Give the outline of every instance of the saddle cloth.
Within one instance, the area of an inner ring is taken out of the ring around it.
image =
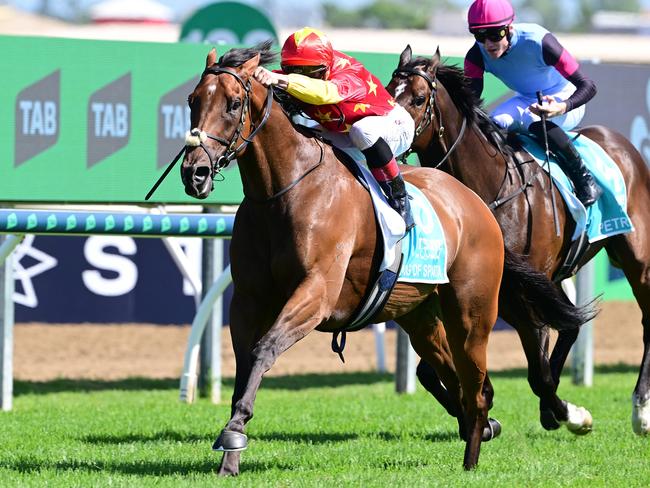
[[[416,225],[404,236],[405,227],[404,222],[399,214],[389,206],[384,195],[376,181],[366,166],[356,156],[354,159],[358,166],[370,189],[370,194],[384,241],[382,263],[380,267],[381,272],[393,263],[395,256],[395,244],[403,238],[402,247],[403,260],[397,282],[428,283],[445,283],[449,282],[446,272],[447,256],[446,242],[440,221],[429,201],[418,188],[406,182],[407,191],[410,197],[411,209]],[[345,151],[351,156],[354,151]]]
[[[558,164],[555,156],[551,154],[551,160],[550,169],[552,177],[576,223],[576,227],[571,240],[576,240],[586,231],[589,242],[595,242],[608,237],[633,231],[633,226],[626,211],[627,203],[625,182],[620,170],[608,154],[597,144],[583,135],[568,132],[582,158],[584,163],[598,183],[604,190],[602,196],[592,205],[586,209],[574,194],[572,183]],[[545,152],[536,139],[524,134],[519,134],[518,138],[524,147],[547,173],[549,169],[545,161]]]

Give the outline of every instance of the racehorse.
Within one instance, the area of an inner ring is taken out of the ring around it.
[[[313,330],[334,332],[342,330],[360,304],[379,265],[377,227],[369,194],[354,177],[349,169],[321,139],[296,128],[269,91],[251,77],[257,66],[272,63],[277,55],[270,51],[270,42],[251,48],[230,50],[217,61],[215,49],[210,51],[199,83],[188,98],[192,125],[180,174],[187,194],[200,199],[207,197],[214,188],[213,178],[236,157],[245,196],[236,214],[231,247],[231,265],[234,288],[230,328],[236,360],[236,374],[230,418],[212,448],[224,452],[219,471],[222,476],[239,474],[240,452],[248,446],[244,426],[252,418],[254,401],[264,373],[270,369],[279,355]],[[486,348],[489,333],[497,317],[498,299],[502,271],[510,286],[530,290],[532,304],[521,298],[513,298],[513,308],[531,320],[531,327],[543,325],[548,314],[555,314],[564,305],[551,282],[511,256],[505,267],[503,238],[495,218],[480,198],[445,172],[412,167],[404,176],[425,194],[443,225],[448,252],[447,271],[449,283],[439,284],[398,283],[376,321],[395,319],[408,334],[415,351],[434,365],[438,355],[451,355],[462,388],[465,446],[463,466],[469,470],[477,464],[481,442],[488,424],[487,409],[492,400],[481,392],[486,374]],[[441,349],[441,337],[448,341],[449,349]],[[440,317],[444,315],[444,331],[440,325]]]
[[[502,229],[507,247],[525,256],[528,263],[535,269],[558,281],[563,278],[561,270],[571,246],[571,238],[575,225],[564,204],[554,217],[554,201],[548,196],[548,178],[537,164],[521,164],[507,155],[507,149],[482,110],[461,70],[441,63],[439,50],[430,58],[413,57],[409,45],[401,54],[398,65],[387,88],[415,119],[416,133],[412,147],[423,166],[438,167],[452,175],[476,192],[493,210]],[[637,383],[634,390],[632,421],[634,431],[639,434],[650,434],[650,172],[641,155],[625,137],[606,127],[590,125],[578,132],[594,141],[608,153],[620,169],[625,180],[628,202],[628,214],[636,230],[628,234],[618,235],[590,244],[577,264],[583,266],[601,249],[605,248],[611,263],[623,270],[642,312],[644,351]],[[540,399],[540,421],[544,428],[552,430],[575,414],[575,408],[558,398],[557,391],[561,372],[569,351],[577,336],[577,329],[560,330],[551,358],[547,357],[548,337],[546,332],[540,334],[511,316],[507,306],[499,312],[517,330],[528,361],[528,380],[533,391]],[[578,434],[587,433],[590,429],[568,422],[569,429]],[[429,391],[440,390],[439,382],[430,377]],[[562,203],[557,187],[553,186],[554,200]],[[554,218],[558,221],[560,233],[554,231]],[[449,400],[443,395],[436,395],[442,403]]]

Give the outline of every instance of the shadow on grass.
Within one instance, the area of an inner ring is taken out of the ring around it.
[[[79,438],[80,441],[91,444],[102,445],[116,445],[132,443],[156,443],[160,442],[205,443],[212,441],[209,435],[202,435],[198,433],[192,433],[168,430],[149,434],[97,435],[86,435]]]
[[[597,375],[613,374],[628,373],[638,373],[638,366],[618,363],[620,364],[604,365],[599,365],[594,367],[594,374]],[[492,378],[527,378],[527,369],[523,368],[514,368],[512,369],[497,371],[489,371],[489,376]],[[571,369],[569,365],[564,368],[563,375],[571,375]]]
[[[184,432],[166,430],[148,435],[144,434],[108,435],[88,435],[79,438],[82,442],[99,445],[116,445],[134,443],[179,442],[186,443],[212,443],[215,433],[206,435]],[[313,444],[321,444],[354,440],[358,438],[358,434],[338,433],[298,433],[276,432],[268,432],[249,436],[251,440]]]
[[[179,388],[179,379],[175,378],[156,379],[144,378],[131,378],[120,380],[61,379],[43,382],[15,381],[13,393],[17,396],[30,394],[37,395],[64,392],[86,392],[116,390],[130,391],[143,390],[175,390]],[[315,373],[299,375],[273,376],[264,378],[261,388],[266,389],[289,390],[302,390],[310,388],[335,387],[393,382],[395,377],[389,373],[357,372],[355,373],[318,374]],[[639,367],[623,364],[595,366],[595,375],[622,373],[637,373]],[[527,370],[522,368],[500,371],[492,371],[488,374],[493,378],[526,378]],[[234,388],[234,378],[223,378],[222,383],[225,387]],[[569,374],[570,368],[565,368],[564,374]]]
[[[178,389],[180,385],[180,380],[176,378],[155,379],[145,378],[131,378],[118,380],[60,379],[42,382],[34,381],[14,381],[14,394],[17,396],[30,394],[34,395],[64,392],[86,392],[116,390],[130,391],[141,390],[170,390]],[[264,378],[261,388],[266,389],[293,390],[301,390],[309,388],[334,387],[390,382],[393,378],[392,374],[382,373],[359,372],[357,373],[318,374],[311,374],[268,377]],[[223,378],[222,384],[227,387],[234,387],[234,378]]]
[[[158,379],[142,378],[131,378],[119,380],[97,380],[75,379],[60,379],[40,382],[36,381],[15,381],[14,386],[14,394],[17,396],[30,394],[34,395],[64,392],[85,392],[115,390],[133,391],[138,390],[161,390],[178,389],[180,384],[179,379],[175,378]]]

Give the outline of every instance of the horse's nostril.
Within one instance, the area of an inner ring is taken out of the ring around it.
[[[205,178],[209,176],[210,174],[210,168],[206,166],[198,166],[195,171],[195,175],[196,177]]]

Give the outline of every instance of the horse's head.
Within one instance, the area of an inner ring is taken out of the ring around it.
[[[416,128],[414,140],[430,125],[435,117],[435,99],[438,86],[436,78],[438,68],[440,64],[440,55],[439,50],[429,59],[419,57],[413,59],[411,48],[408,44],[400,56],[398,67],[393,73],[391,80],[386,89],[393,95],[397,102],[405,108],[410,113],[414,120]]]
[[[181,177],[187,194],[198,199],[206,198],[213,188],[213,179],[220,171],[243,151],[254,134],[253,124],[260,121],[251,121],[251,109],[254,97],[253,93],[252,74],[261,62],[270,62],[274,56],[269,50],[270,42],[259,44],[256,48],[231,50],[217,62],[217,52],[213,48],[207,56],[205,68],[198,84],[187,100],[191,110],[191,129],[186,138],[186,152],[181,168]],[[257,85],[258,89],[262,89],[261,85]]]

